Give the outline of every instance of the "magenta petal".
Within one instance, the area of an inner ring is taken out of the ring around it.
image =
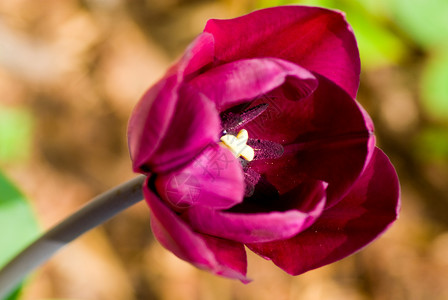
[[[153,154],[159,146],[168,127],[175,110],[175,106],[177,102],[177,92],[179,84],[176,76],[164,78],[155,85],[149,89],[134,109],[129,122],[128,129],[128,139],[129,149],[133,165],[134,172],[142,172],[149,171],[142,168],[153,159]]]
[[[219,116],[214,104],[200,95],[194,95],[185,88],[179,88],[176,100],[168,99],[172,93],[172,85],[163,87],[156,95],[151,88],[139,104],[146,107],[137,106],[137,111],[133,114],[129,128],[136,129],[130,131],[129,143],[134,166],[140,171],[167,172],[191,161],[207,144],[217,142],[221,130]],[[152,105],[146,106],[146,101],[153,101]],[[168,122],[165,129],[160,127],[165,126],[164,122]],[[146,116],[140,115],[144,112],[148,113]]]
[[[324,77],[316,74],[319,84],[315,92],[309,97],[300,101],[291,101],[280,98],[272,100],[266,112],[267,118],[253,121],[247,124],[246,128],[252,138],[266,139],[283,144],[284,150],[282,157],[272,160],[252,161],[251,168],[265,176],[268,181],[276,187],[281,194],[287,192],[295,187],[296,183],[300,181],[306,175],[329,183],[327,205],[333,205],[339,201],[357,179],[368,162],[374,147],[373,125],[367,114],[363,111],[355,100],[337,85]],[[261,100],[257,100],[252,105],[258,105]]]
[[[188,210],[188,221],[195,230],[211,235],[243,243],[249,243],[266,242],[289,238],[301,231],[308,221],[308,214],[293,210],[285,212],[260,213],[252,214],[230,213],[215,210],[211,208],[197,206]]]
[[[259,213],[255,212],[251,213],[231,212],[220,211],[209,207],[195,206],[187,210],[185,217],[194,230],[210,235],[232,240],[243,243],[256,243],[274,241],[289,238],[308,228],[320,215],[325,205],[325,193],[326,183],[320,182],[316,182],[311,189],[301,188],[295,193],[287,198],[295,198],[293,199],[270,199],[271,201],[286,202],[285,206],[290,205],[297,207],[299,201],[302,205],[303,210],[294,209],[290,209],[283,211],[275,211],[264,213]]]
[[[215,143],[219,140],[221,129],[219,115],[214,104],[210,102],[201,95],[194,94],[187,90],[181,88],[179,92],[179,100],[176,106],[176,109],[165,137],[158,148],[154,155],[154,160],[150,162],[150,167],[156,172],[166,172],[191,161],[197,155],[210,143]]]
[[[212,35],[204,32],[197,37],[187,48],[184,55],[179,62],[180,69],[183,70],[183,75],[185,76],[197,71],[208,65],[212,64],[214,61],[214,39]]]
[[[135,172],[153,172],[166,171],[187,162],[202,148],[210,142],[219,138],[220,122],[214,103],[203,97],[193,95],[181,84],[185,72],[192,72],[210,62],[212,58],[212,37],[208,34],[201,34],[191,45],[181,60],[158,83],[148,90],[139,102],[132,113],[128,128],[128,139],[130,152]],[[196,58],[195,53],[201,53],[201,59]]]
[[[229,208],[242,201],[244,193],[244,177],[242,168],[239,162],[228,149],[215,143],[211,143],[196,158],[183,168],[166,174],[161,174],[157,176],[155,184],[158,191],[162,198],[176,209],[181,210],[188,207],[198,205],[221,209]]]
[[[297,65],[280,59],[268,58],[261,58],[259,59],[246,59],[233,62],[218,66],[194,78],[189,84],[194,87],[199,92],[205,95],[216,103],[218,110],[222,111],[243,102],[252,100],[265,94],[286,83],[290,87],[289,89],[295,91],[294,95],[297,99],[306,97],[312,93],[317,87],[317,82],[313,74]]]
[[[399,194],[399,182],[395,171],[385,154],[376,148],[369,164],[365,171],[345,198],[337,204],[329,209],[324,211],[316,223],[305,231],[290,239],[282,241],[247,245],[250,249],[264,257],[272,259],[275,264],[290,274],[297,275],[305,272],[339,260],[355,252],[374,240],[389,227],[397,217],[400,205]]]
[[[246,277],[247,267],[247,261],[246,252],[243,244],[206,235],[200,235],[204,240],[209,248],[214,254],[219,264],[213,271],[215,274],[230,278],[238,279],[244,283],[249,283],[251,280]]]
[[[359,83],[360,63],[357,45],[352,29],[347,23],[343,14],[339,12],[316,7],[298,6],[283,6],[260,10],[238,18],[227,20],[209,20],[204,30],[213,34],[215,41],[215,56],[224,62],[235,61],[240,59],[262,57],[274,57],[291,61],[309,70],[320,74],[332,80],[348,92],[352,97],[356,96]]]
[[[145,185],[144,191],[146,200],[150,207],[150,215],[151,227],[156,238],[163,246],[180,258],[202,269],[208,270],[216,274],[232,278],[238,279],[244,282],[250,281],[246,277],[246,256],[243,244],[203,236],[192,231],[190,227],[177,216],[169,207],[162,203],[158,197],[148,188],[148,181]]]

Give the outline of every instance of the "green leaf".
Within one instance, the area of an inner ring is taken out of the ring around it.
[[[422,104],[426,111],[432,118],[443,120],[447,120],[448,116],[448,49],[441,49],[440,53],[433,55],[426,64],[422,74],[421,97]]]
[[[447,128],[443,127],[429,127],[421,131],[417,137],[414,142],[414,148],[417,152],[418,156],[426,162],[431,161],[440,163],[448,160],[448,133]]]
[[[14,289],[16,290],[14,290],[9,294],[10,295],[6,297],[5,300],[15,300],[20,299],[20,293],[22,288],[22,284],[19,285],[19,286]]]
[[[289,4],[293,4],[297,2],[296,0],[260,0],[256,1],[256,7],[257,9],[271,7],[285,5]]]
[[[357,40],[363,67],[368,68],[376,68],[392,64],[397,63],[406,55],[406,50],[404,45],[399,38],[386,29],[381,18],[373,16],[372,14],[363,7],[350,2],[353,4],[345,5],[340,5],[338,8],[346,12],[348,22],[350,23],[353,28]]]
[[[30,115],[26,110],[19,108],[9,108],[0,106],[0,163],[8,163],[22,160],[27,158],[30,150],[32,121]]]
[[[0,172],[0,246],[0,268],[4,265],[20,251],[38,236],[39,232],[39,228],[30,205],[26,200],[22,193]],[[17,299],[19,293],[17,288],[8,299]]]
[[[419,44],[425,47],[430,47],[436,45],[446,44],[448,41],[448,1],[444,0],[385,0],[391,12],[391,18],[396,22],[398,26]]]

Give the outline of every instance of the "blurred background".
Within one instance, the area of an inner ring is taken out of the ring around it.
[[[0,264],[40,232],[52,226],[99,193],[133,177],[126,142],[126,124],[132,109],[147,87],[156,81],[203,28],[207,19],[236,17],[258,8],[292,3],[325,6],[345,11],[358,39],[363,71],[358,99],[375,121],[379,145],[390,157],[398,171],[402,187],[402,211],[399,221],[381,238],[357,254],[333,264],[296,277],[289,276],[269,262],[249,253],[249,275],[254,281],[248,285],[214,276],[191,267],[161,247],[152,236],[149,225],[148,207],[142,202],[70,244],[39,269],[24,283],[20,299],[101,300],[180,299],[343,299],[448,299],[448,2],[444,0],[355,0],[351,1],[185,0],[1,0],[0,5],[0,171],[3,195],[14,184],[27,198],[13,214],[2,202],[0,209]]]

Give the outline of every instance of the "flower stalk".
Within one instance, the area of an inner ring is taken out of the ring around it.
[[[21,252],[0,270],[0,299],[2,299],[10,293],[28,273],[46,261],[61,248],[84,233],[97,226],[102,224],[120,212],[138,202],[143,200],[142,185],[146,176],[140,175],[96,197],[79,210],[61,222],[45,233]]]

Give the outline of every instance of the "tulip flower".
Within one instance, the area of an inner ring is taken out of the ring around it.
[[[357,251],[375,239],[389,227],[397,217],[400,203],[398,177],[387,156],[375,146],[374,126],[369,116],[355,99],[359,84],[360,64],[357,44],[352,30],[341,12],[316,7],[284,6],[259,10],[238,18],[226,20],[209,20],[203,32],[191,43],[177,63],[168,70],[164,77],[146,92],[133,111],[128,128],[129,145],[134,171],[147,175],[143,189],[150,211],[151,227],[156,238],[163,246],[180,258],[215,274],[248,282],[245,247],[274,263],[289,274],[297,275],[339,260]]]

